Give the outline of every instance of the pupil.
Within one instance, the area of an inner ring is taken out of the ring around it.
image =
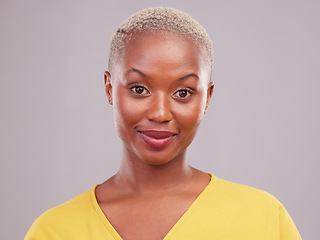
[[[186,97],[187,93],[187,91],[185,90],[180,90],[179,92],[179,96],[182,97]]]
[[[141,87],[136,87],[136,91],[138,94],[142,94],[143,92],[143,88]]]

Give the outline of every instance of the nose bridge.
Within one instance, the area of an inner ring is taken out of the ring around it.
[[[166,94],[161,92],[159,92],[153,94],[152,99],[150,105],[148,109],[148,119],[153,121],[160,122],[167,122],[171,120],[172,120],[172,114],[171,109],[170,96],[166,96]]]

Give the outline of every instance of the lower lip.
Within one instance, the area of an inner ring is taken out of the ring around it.
[[[143,141],[148,145],[153,148],[162,148],[169,144],[173,139],[176,136],[174,135],[173,135],[167,138],[163,138],[159,139],[153,138],[140,132],[139,133]]]

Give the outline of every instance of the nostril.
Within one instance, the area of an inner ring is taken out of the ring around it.
[[[151,121],[162,122],[168,122],[172,120],[172,117],[171,112],[165,111],[150,111],[148,115],[148,119]]]
[[[147,116],[149,120],[163,123],[166,122],[168,122],[172,120],[172,116],[170,103],[169,101],[165,101],[158,98],[158,99],[155,98],[151,104],[148,110],[148,116]]]

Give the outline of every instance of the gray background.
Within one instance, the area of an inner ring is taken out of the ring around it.
[[[213,80],[216,85],[211,105],[197,136],[190,148],[188,158],[193,166],[212,173],[221,178],[253,186],[270,192],[282,202],[291,215],[304,239],[319,239],[319,208],[320,112],[319,45],[320,39],[319,20],[319,0],[282,0],[260,1],[254,0],[188,1],[149,1],[145,0],[127,1],[53,1],[35,0],[23,1],[1,0],[0,9],[1,43],[0,47],[1,61],[0,111],[1,161],[0,239],[22,239],[31,224],[42,212],[75,196],[110,177],[118,168],[121,149],[121,143],[114,130],[112,119],[112,109],[106,101],[103,83],[103,73],[106,69],[109,39],[120,22],[133,13],[143,8],[153,6],[171,6],[185,11],[202,23],[212,37],[215,48],[215,62]]]

